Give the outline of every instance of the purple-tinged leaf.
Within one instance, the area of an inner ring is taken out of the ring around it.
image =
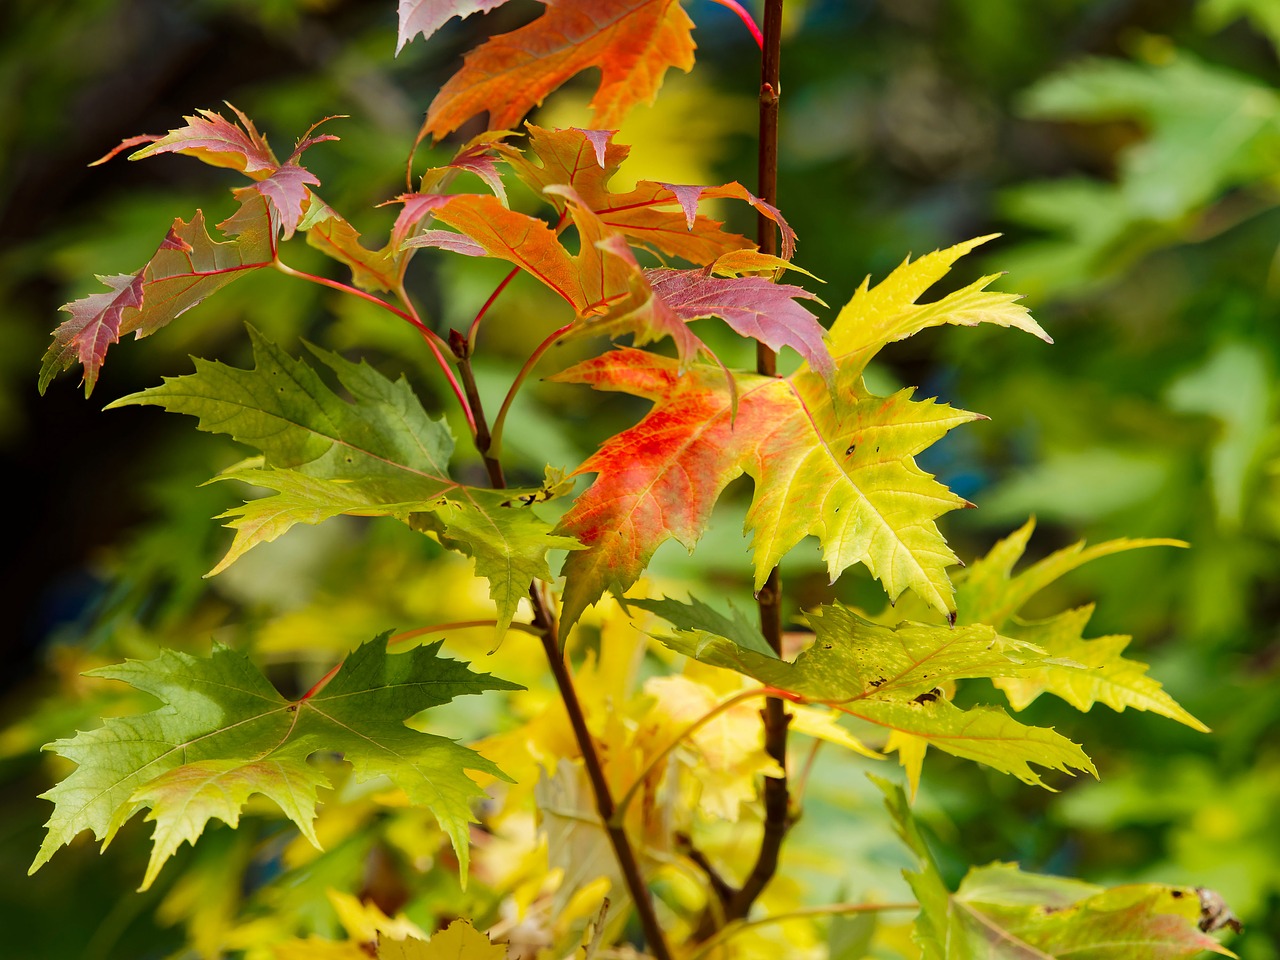
[[[613,136],[618,132],[614,130],[602,130],[578,128],[572,128],[581,133],[593,146],[597,162],[602,169],[606,169],[606,152]]]
[[[319,185],[319,179],[305,168],[291,162],[280,167],[269,177],[254,184],[252,188],[261,194],[270,204],[276,220],[282,232],[282,238],[286,240],[292,237],[304,213],[304,206],[309,194],[308,185]]]
[[[451,195],[414,193],[401,195],[394,202],[402,203],[403,207],[392,228],[392,246],[397,249],[404,244],[423,220],[433,216],[436,211],[454,199]]]
[[[799,286],[774,283],[762,277],[721,278],[707,276],[703,271],[686,271],[658,268],[644,271],[656,298],[661,299],[683,322],[713,316],[720,317],[741,335],[752,338],[775,350],[787,345],[800,353],[813,369],[830,381],[834,375],[834,363],[824,343],[824,331],[813,314],[795,301],[799,298],[818,300],[815,295]]]
[[[167,135],[141,138],[132,138],[124,143],[134,143],[151,140],[151,145],[130,155],[130,159],[141,159],[163,153],[180,153],[193,156],[211,165],[236,169],[256,179],[272,174],[280,165],[266,140],[247,117],[235,107],[227,104],[240,120],[239,127],[214,111],[198,110],[197,115],[184,117],[188,125],[170,131]]]
[[[313,131],[321,124],[335,117],[328,117],[313,125],[299,141],[286,163],[280,164],[267,142],[248,117],[232,105],[228,104],[239,120],[238,126],[214,111],[198,110],[196,116],[185,117],[188,125],[172,130],[165,136],[145,135],[127,139],[96,163],[101,163],[127,147],[146,142],[150,145],[132,154],[129,159],[141,159],[163,153],[179,153],[195,157],[210,165],[238,170],[256,182],[253,188],[270,203],[276,224],[286,240],[293,235],[302,219],[309,194],[308,185],[319,185],[319,179],[299,163],[298,159],[305,150],[317,143],[339,139],[332,135],[313,135]]]
[[[476,12],[488,12],[503,4],[507,0],[400,0],[398,7],[399,22],[396,55],[420,33],[426,40],[449,20],[456,17],[462,20]]]
[[[78,360],[83,365],[86,396],[91,393],[108,347],[118,340],[122,312],[141,305],[143,294],[143,277],[141,272],[135,275],[119,275],[97,278],[113,289],[108,292],[94,294],[60,307],[71,314],[71,318],[56,329],[54,342],[45,355],[39,379],[39,391],[43,394],[49,383],[59,371],[66,369]]]
[[[487,255],[487,250],[478,243],[461,234],[450,231],[438,230],[427,230],[405,241],[402,246],[406,248],[419,247],[432,247],[469,256],[478,257]]]
[[[670,191],[679,203],[685,215],[689,230],[693,229],[697,213],[697,205],[705,187],[694,185],[681,185],[662,182],[660,185]]]
[[[38,384],[42,393],[54,376],[77,361],[83,365],[86,395],[91,393],[109,346],[131,331],[140,338],[151,334],[249,270],[267,265],[274,259],[273,234],[267,202],[249,187],[236,192],[242,202],[239,212],[218,226],[235,240],[216,242],[209,236],[200,210],[189,223],[177,218],[150,261],[137,274],[103,278],[112,291],[92,295],[62,307],[72,316],[54,331],[54,341],[46,352]]]

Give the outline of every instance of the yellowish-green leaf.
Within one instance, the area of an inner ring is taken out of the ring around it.
[[[1034,517],[1008,537],[997,543],[986,556],[973,562],[957,581],[957,603],[961,622],[982,622],[999,629],[1033,596],[1068,572],[1095,559],[1134,549],[1153,546],[1187,547],[1184,541],[1160,538],[1132,539],[1122,538],[1087,547],[1082,541],[1057,551],[1013,576],[1012,569],[1022,557],[1035,526]]]
[[[888,343],[904,339],[926,328],[944,324],[973,326],[984,322],[1021,329],[1051,343],[1051,339],[1031,316],[1028,310],[1017,303],[1018,295],[985,290],[999,275],[986,276],[959,290],[931,303],[916,303],[926,290],[947,274],[955,261],[992,237],[986,236],[933,252],[914,261],[907,259],[877,286],[871,288],[869,276],[841,311],[829,332],[831,352],[859,370]]]
[[[504,960],[508,955],[506,948],[493,943],[486,934],[476,931],[468,920],[455,920],[445,930],[435,933],[428,942],[410,939],[401,940],[379,939],[377,960]]]
[[[312,826],[317,800],[317,788],[328,786],[327,778],[303,758],[283,756],[244,764],[238,760],[207,760],[184,764],[154,778],[138,789],[130,799],[134,803],[151,808],[146,820],[155,821],[152,851],[142,889],[150,887],[164,863],[184,841],[194,845],[209,820],[216,817],[233,827],[238,825],[241,809],[252,794],[260,794],[275,802],[315,846],[321,846]]]
[[[1073,609],[1044,620],[1028,622],[1017,619],[1016,614],[1031,597],[1069,571],[1093,559],[1145,546],[1186,546],[1182,541],[1162,539],[1112,540],[1086,548],[1083,542],[1061,549],[1014,575],[1012,570],[1023,555],[1035,525],[1031,519],[1018,530],[996,544],[986,556],[974,562],[958,580],[957,595],[960,622],[984,622],[997,628],[1002,635],[1029,642],[1044,650],[1049,657],[1031,670],[993,680],[1006,694],[1013,709],[1021,710],[1043,693],[1053,693],[1084,712],[1099,702],[1118,711],[1130,708],[1158,713],[1201,731],[1208,729],[1164,691],[1159,682],[1147,675],[1147,664],[1122,657],[1131,638],[1118,635],[1085,640],[1083,633],[1093,610],[1093,605]]]
[[[1097,701],[1120,712],[1128,707],[1158,713],[1203,732],[1209,729],[1165,692],[1159,682],[1147,675],[1147,665],[1121,656],[1132,638],[1119,635],[1083,639],[1083,631],[1094,609],[1093,604],[1067,611],[1047,620],[1018,624],[1014,630],[1019,638],[1036,643],[1055,658],[1018,677],[995,679],[995,685],[1004,690],[1014,710],[1022,710],[1042,693],[1048,692],[1060,697],[1079,710],[1088,711]]]
[[[292,357],[250,328],[256,363],[251,371],[197,359],[197,372],[121,399],[114,405],[151,404],[199,417],[199,430],[226,434],[263,452],[262,459],[241,464],[222,475],[276,490],[278,494],[248,503],[223,515],[237,534],[228,556],[211,572],[220,572],[255,545],[275,539],[297,523],[315,523],[340,514],[392,516],[439,535],[442,543],[475,557],[479,574],[490,580],[500,632],[506,628],[533,578],[550,578],[545,555],[550,548],[573,549],[579,545],[571,538],[551,534],[551,526],[538,518],[519,490],[498,492],[463,485],[448,475],[454,440],[443,421],[432,419],[405,380],[391,381],[366,364],[354,364],[333,353],[312,347],[314,355],[332,370],[353,400],[345,400],[327,385],[312,366]]]
[[[955,627],[907,623],[890,628],[867,621],[850,610],[833,604],[808,615],[815,632],[815,642],[792,662],[760,654],[702,629],[688,629],[660,639],[672,649],[712,665],[734,670],[807,701],[834,706],[842,712],[890,731],[885,749],[897,749],[915,787],[925,749],[928,745],[1013,775],[1030,784],[1045,785],[1030,764],[1063,771],[1082,770],[1096,775],[1093,765],[1077,745],[1052,730],[1022,725],[997,708],[984,707],[962,710],[949,703],[941,687],[961,678],[1013,676],[1039,668],[1044,652],[1029,643],[1005,639],[983,624]]]
[[[1030,765],[1071,773],[1080,770],[1098,776],[1095,767],[1079,746],[1051,729],[1022,725],[997,707],[978,707],[962,710],[941,696],[921,701],[887,701],[868,698],[842,708],[849,714],[890,729],[899,735],[893,746],[901,751],[904,736],[909,737],[950,754],[978,762],[1014,776],[1025,783],[1051,789]],[[910,744],[902,759],[909,772],[915,767],[914,779],[918,778],[919,760],[923,754],[919,744]]]
[[[846,607],[829,604],[807,614],[816,636],[812,645],[790,662],[754,651],[705,629],[680,629],[675,635],[659,637],[670,648],[706,663],[743,673],[769,685],[784,689],[813,702],[844,704],[869,698],[908,700],[929,692],[940,685],[962,678],[1016,675],[1043,659],[1043,653],[1031,644],[1004,639],[988,626],[977,624],[955,628],[908,622],[892,627],[872,623]]]
[[[518,687],[438,656],[439,642],[390,657],[380,639],[355,650],[324,688],[298,701],[286,701],[242,654],[218,645],[208,659],[166,649],[154,661],[128,661],[92,671],[91,675],[121,680],[161,700],[162,706],[148,714],[108,719],[101,727],[48,746],[79,767],[43,796],[56,804],[43,843],[30,870],[37,870],[56,850],[87,828],[107,843],[137,810],[150,807],[156,824],[155,853],[147,873],[147,883],[182,840],[194,841],[211,816],[234,822],[245,799],[257,792],[275,800],[312,840],[317,786],[328,783],[321,773],[306,770],[306,759],[318,751],[341,753],[361,781],[383,776],[433,812],[454,845],[465,875],[472,801],[483,794],[465,771],[503,776],[490,761],[453,741],[410,729],[404,720],[461,695]]]
[[[872,777],[886,795],[886,804],[901,838],[917,857],[917,869],[903,872],[921,904],[914,935],[924,960],[1149,960],[1186,960],[1207,951],[1230,957],[1236,956],[1199,928],[1206,915],[1200,890],[1157,884],[1135,884],[1108,889],[1071,879],[1022,872],[1013,864],[996,863],[971,869],[954,894],[948,889],[900,786]]]

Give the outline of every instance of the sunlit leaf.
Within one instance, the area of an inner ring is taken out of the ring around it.
[[[873,777],[886,795],[886,805],[903,840],[916,856],[919,868],[903,872],[921,904],[915,934],[925,960],[1054,960],[1060,958],[1095,960],[1174,960],[1194,957],[1207,950],[1224,956],[1236,956],[1200,929],[1201,899],[1194,889],[1150,883],[1104,888],[1076,880],[1021,872],[1016,865],[998,863],[971,869],[956,892],[949,891],[900,787]]]
[[[243,655],[219,645],[207,660],[167,649],[154,661],[132,660],[92,671],[92,675],[121,680],[156,697],[164,705],[148,714],[108,719],[103,726],[48,746],[80,766],[43,796],[56,804],[43,843],[31,869],[36,871],[60,847],[87,828],[107,843],[136,811],[150,807],[156,826],[153,854],[143,886],[148,887],[165,861],[184,840],[194,842],[211,817],[235,823],[243,803],[254,792],[270,797],[311,839],[317,788],[328,779],[307,766],[306,759],[319,750],[341,753],[361,781],[384,775],[417,802],[430,808],[452,840],[464,873],[468,858],[467,824],[471,821],[470,803],[482,793],[464,771],[503,775],[490,761],[450,740],[409,729],[405,719],[461,695],[517,687],[438,656],[439,642],[389,657],[382,641],[373,641],[352,653],[324,689],[293,703],[283,698]]]
[[[238,536],[216,574],[255,545],[275,539],[297,523],[317,523],[340,514],[392,516],[440,535],[442,542],[475,558],[481,575],[489,579],[501,629],[505,629],[533,579],[550,577],[545,553],[552,548],[574,549],[577,541],[553,533],[519,497],[521,490],[498,492],[467,486],[449,477],[448,466],[454,440],[442,420],[431,419],[405,380],[391,381],[366,364],[356,364],[313,346],[312,353],[334,372],[353,400],[344,400],[327,385],[312,366],[289,355],[251,329],[256,363],[251,371],[197,359],[197,372],[118,400],[114,405],[150,404],[199,417],[199,429],[226,434],[263,452],[263,461],[244,463],[222,475],[278,491],[225,513]]]

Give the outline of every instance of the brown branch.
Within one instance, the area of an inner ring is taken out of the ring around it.
[[[738,921],[747,916],[754,902],[776,874],[782,844],[794,821],[787,777],[787,736],[790,719],[780,698],[770,697],[761,712],[766,751],[784,773],[781,777],[765,777],[763,786],[764,822],[758,855],[741,888],[736,889],[710,884],[717,901],[708,904],[694,928],[692,939],[697,943],[713,936],[724,920]],[[764,14],[758,137],[758,196],[772,206],[777,207],[778,123],[780,90],[781,27],[783,0],[766,0]],[[779,656],[782,649],[782,587],[779,567],[773,568],[757,597],[762,635]],[[776,256],[778,247],[775,221],[760,213],[757,240],[761,252]],[[776,376],[776,352],[762,343],[757,342],[757,372],[764,376]]]
[[[680,833],[675,836],[678,847],[683,854],[706,875],[708,882],[717,896],[722,902],[726,902],[735,892],[729,883],[723,877],[702,851],[694,846],[691,838],[686,834]]]
[[[530,585],[529,594],[533,607],[533,624],[540,632],[540,638],[583,760],[602,824],[615,853],[624,882],[633,902],[645,936],[647,949],[658,960],[671,960],[671,955],[657,917],[653,900],[646,885],[631,843],[622,825],[615,822],[616,805],[604,773],[597,747],[588,727],[559,638],[559,628],[553,605],[547,596],[545,584],[535,580]],[[475,444],[484,459],[492,485],[501,490],[506,486],[500,462],[489,454],[490,432],[473,376],[468,339],[454,330],[449,340],[476,420]]]
[[[483,410],[470,359],[471,345],[468,339],[456,330],[450,330],[449,347],[458,361],[459,371],[468,404],[473,413],[475,420],[474,444],[483,459],[490,481],[494,488],[501,489],[506,487],[505,479],[500,461],[490,454],[492,439]]]
[[[763,788],[765,815],[760,847],[756,861],[740,889],[725,904],[725,914],[730,921],[746,917],[753,903],[775,875],[783,842],[793,822],[786,769],[789,717],[780,698],[769,698],[762,712],[766,751],[783,772],[782,778],[765,777]],[[782,0],[766,0],[764,12],[762,61],[759,112],[759,197],[777,207],[778,119],[779,112]],[[779,568],[774,567],[757,597],[762,633],[772,649],[780,655],[782,650],[782,588]],[[762,214],[758,219],[758,243],[762,252],[777,255],[776,223]],[[757,372],[767,376],[776,376],[776,352],[764,345],[757,343]]]

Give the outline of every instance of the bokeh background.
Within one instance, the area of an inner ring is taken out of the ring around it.
[[[1001,288],[1021,292],[1055,346],[1006,330],[934,330],[886,352],[872,373],[879,386],[907,385],[992,418],[954,433],[922,463],[979,507],[943,521],[958,555],[971,559],[1034,514],[1036,556],[1083,538],[1180,537],[1192,546],[1121,554],[1077,571],[1042,598],[1045,612],[1096,601],[1091,634],[1133,634],[1131,650],[1213,734],[1203,736],[1157,717],[1036,702],[1023,717],[1082,741],[1102,772],[1101,782],[1056,782],[1057,796],[936,756],[927,762],[920,808],[949,870],[998,858],[1107,883],[1141,878],[1217,888],[1248,926],[1233,946],[1247,960],[1280,958],[1280,469],[1276,374],[1280,357],[1280,3],[1272,0],[796,0],[784,54],[780,205],[801,239],[798,263],[829,282],[819,293],[838,307],[867,273],[878,279],[904,258],[985,233],[1002,233],[956,269],[954,284],[1002,270]],[[97,290],[93,275],[137,270],[175,216],[230,214],[232,176],[178,157],[86,167],[126,136],[180,126],[182,115],[229,101],[252,116],[280,151],[324,115],[341,138],[307,154],[325,198],[371,237],[386,236],[407,153],[427,102],[479,37],[524,23],[539,7],[519,0],[410,46],[396,59],[393,0],[4,0],[0,15],[0,437],[7,493],[0,773],[0,954],[17,958],[183,957],[200,917],[193,903],[250,895],[244,874],[230,891],[187,850],[151,892],[134,894],[148,831],[134,823],[103,857],[88,843],[63,852],[34,879],[24,876],[50,805],[35,798],[61,772],[38,746],[135,704],[77,677],[82,669],[167,644],[206,649],[211,636],[249,649],[294,684],[298,659],[319,662],[384,628],[456,618],[461,579],[443,589],[431,544],[397,529],[339,521],[295,532],[214,580],[201,580],[229,538],[210,518],[236,502],[236,491],[202,482],[242,454],[153,410],[100,411],[105,402],[189,369],[188,353],[243,362],[245,321],[294,347],[300,338],[366,355],[443,404],[446,399],[413,333],[313,286],[253,274],[144,343],[116,346],[90,402],[67,374],[38,398],[35,376],[60,304]],[[656,108],[638,110],[617,139],[636,144],[624,176],[687,183],[754,182],[755,47],[733,16],[706,0],[691,0],[700,60],[691,76],[670,76]],[[536,383],[517,407],[508,431],[514,475],[535,480],[544,462],[573,467],[643,408]],[[887,869],[878,849],[892,840],[856,767],[816,776],[804,835],[846,842],[844,892]],[[486,321],[477,374],[494,403],[557,309],[539,287],[518,282]],[[690,559],[671,543],[658,554],[654,576],[750,602],[737,502]],[[503,272],[497,264],[424,260],[413,290],[439,331],[465,324]],[[792,613],[833,596],[813,549],[786,563]],[[544,125],[585,124],[586,85],[557,94],[534,118]],[[878,608],[876,585],[852,573],[835,588],[841,599]],[[301,244],[292,265],[340,274]],[[718,343],[729,362],[751,362],[728,343]],[[215,830],[208,849],[236,842]]]

